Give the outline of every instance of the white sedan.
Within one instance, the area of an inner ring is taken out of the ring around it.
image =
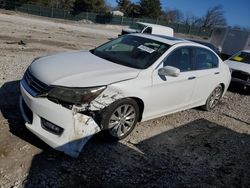
[[[26,123],[27,128],[52,147],[72,156],[77,156],[89,138],[94,134],[102,130],[111,138],[116,140],[124,138],[133,130],[137,122],[144,121],[165,115],[199,106],[203,106],[207,110],[213,109],[227,90],[231,78],[228,66],[211,50],[203,45],[175,38],[157,35],[132,34],[125,35],[89,51],[80,51],[63,53],[35,59],[29,67],[20,83],[21,89],[20,108]]]
[[[250,87],[250,51],[244,50],[243,50],[234,55],[224,62],[230,67],[232,74],[232,82],[234,82],[240,84],[244,86],[244,89],[247,89],[247,87]]]

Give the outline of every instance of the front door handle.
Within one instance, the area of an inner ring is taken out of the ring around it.
[[[220,74],[220,72],[216,72],[213,74]]]
[[[190,76],[192,77],[188,77],[188,80],[192,80],[196,78],[195,76]]]

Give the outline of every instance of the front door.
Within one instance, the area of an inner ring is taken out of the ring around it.
[[[189,47],[179,47],[170,53],[167,57],[163,62],[161,66],[152,73],[152,95],[153,95],[151,103],[152,111],[158,114],[165,114],[177,111],[186,108],[191,104],[191,100],[196,80],[194,76],[195,71],[193,69],[193,49]],[[172,66],[177,68],[181,71],[179,77],[169,76],[160,76],[158,73],[159,68],[164,66]]]

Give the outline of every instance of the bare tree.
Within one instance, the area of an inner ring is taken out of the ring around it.
[[[167,7],[163,13],[163,17],[167,22],[174,23],[181,22],[183,19],[183,15],[181,11],[177,9],[167,9]]]
[[[191,26],[201,26],[201,22],[202,22],[201,18],[200,18],[195,15],[194,14],[194,13],[189,11],[189,12],[186,13],[185,17],[183,23],[184,21],[184,24]]]
[[[232,29],[235,29],[245,31],[250,31],[250,27],[246,27],[238,25],[234,25],[233,27],[232,25]]]
[[[205,15],[204,17],[203,15],[202,22],[202,26],[205,27],[223,26],[224,26],[228,23],[226,23],[226,19],[224,15],[223,7],[220,5],[218,5],[214,7],[208,9]]]

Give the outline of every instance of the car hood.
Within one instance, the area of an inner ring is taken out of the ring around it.
[[[250,73],[250,64],[240,62],[228,60],[225,61],[225,62],[229,67],[231,69],[235,70],[239,70],[241,71]]]
[[[42,82],[48,85],[57,85],[71,87],[89,87],[94,86],[107,85],[112,83],[134,78],[138,76],[139,70],[114,63],[98,57],[94,55],[88,51],[79,51],[75,52],[67,52],[41,58],[37,60],[32,63],[29,69],[32,75]]]

